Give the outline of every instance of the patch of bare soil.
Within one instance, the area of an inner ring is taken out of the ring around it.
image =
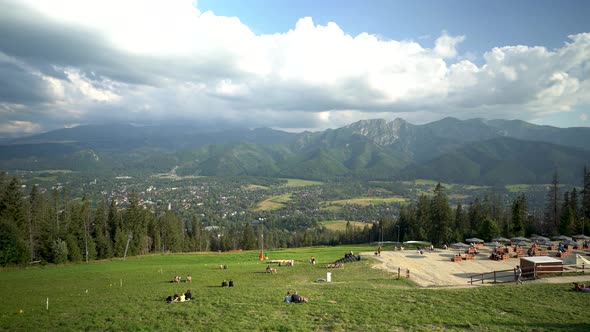
[[[519,263],[519,258],[510,258],[509,260],[497,261],[489,259],[490,249],[484,249],[471,261],[452,262],[451,258],[460,251],[451,249],[447,250],[436,250],[432,253],[426,252],[421,254],[413,250],[381,252],[381,256],[373,256],[381,262],[373,267],[397,274],[399,267],[404,278],[406,274],[405,270],[410,269],[410,280],[422,287],[447,287],[470,286],[470,276],[478,274],[504,270],[513,270]],[[590,275],[583,276],[561,277],[542,278],[530,282],[541,282],[564,283],[578,281],[590,281]],[[511,281],[513,277],[513,272],[505,272],[496,274],[501,281]],[[480,287],[481,282],[472,284]],[[490,285],[490,281],[486,281],[484,284]],[[373,253],[365,253],[365,255],[373,255]]]

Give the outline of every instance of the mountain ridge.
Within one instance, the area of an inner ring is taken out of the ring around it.
[[[325,180],[355,178],[371,180],[409,179],[415,177],[485,184],[518,181],[525,183],[548,182],[550,170],[574,174],[590,160],[590,145],[590,127],[560,128],[548,126],[539,126],[518,120],[494,120],[474,119],[464,120],[449,117],[422,125],[414,125],[399,117],[389,122],[383,119],[361,120],[339,128],[315,132],[291,133],[267,128],[212,131],[201,131],[188,125],[140,127],[129,125],[94,125],[65,129],[13,140],[0,146],[0,169],[43,169],[51,166],[90,172],[94,170],[109,170],[113,172],[163,172],[177,166],[180,175],[210,175],[217,176],[248,175],[274,177],[294,177]],[[571,182],[570,177],[564,174],[561,179]],[[89,154],[99,157],[94,162]]]

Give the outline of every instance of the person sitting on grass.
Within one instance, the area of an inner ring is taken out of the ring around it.
[[[306,297],[299,295],[297,291],[295,291],[292,296],[291,298],[291,302],[296,303],[307,303],[308,301],[308,299]]]
[[[168,296],[166,299],[166,302],[169,303],[173,302],[173,297],[172,296]]]
[[[228,285],[230,287],[234,287],[234,283],[232,279],[230,279]]]
[[[226,280],[223,280],[221,286],[221,287],[225,288],[228,287],[228,284]]]
[[[192,298],[192,294],[190,289],[188,289],[184,295],[185,295],[185,301],[190,301]]]
[[[172,301],[173,302],[179,302],[180,300],[180,296],[178,294],[174,294]]]
[[[288,291],[284,299],[285,304],[286,303],[290,303],[292,298],[292,296],[289,291]]]

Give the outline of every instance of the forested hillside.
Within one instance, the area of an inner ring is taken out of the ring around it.
[[[468,203],[451,204],[446,187],[438,182],[428,193],[423,193],[414,201],[405,202],[403,198],[386,196],[392,194],[388,185],[376,183],[368,185],[365,193],[361,185],[353,183],[345,187],[327,183],[302,183],[302,187],[273,187],[276,183],[269,179],[267,187],[235,181],[233,186],[214,178],[200,180],[190,184],[192,199],[180,199],[180,207],[146,201],[133,191],[127,195],[114,195],[91,202],[87,196],[68,198],[64,188],[56,188],[51,191],[41,192],[36,185],[25,189],[18,179],[0,172],[0,265],[23,264],[28,262],[55,263],[72,262],[162,252],[181,252],[208,251],[261,248],[260,238],[263,231],[265,248],[275,248],[378,242],[386,233],[388,239],[429,241],[437,245],[460,241],[475,236],[488,241],[497,236],[566,235],[585,233],[585,220],[590,220],[590,172],[585,171],[583,190],[561,191],[557,173],[546,192],[546,205],[543,211],[530,208],[527,196],[521,193],[509,202],[503,201],[501,196],[492,194],[470,199]],[[345,226],[340,230],[329,229],[322,222],[345,218]],[[198,205],[200,213],[183,213],[190,204]],[[264,200],[274,202],[272,207],[261,208],[258,204]],[[327,200],[321,203],[313,197],[319,193]],[[339,199],[344,188],[351,199]],[[350,221],[363,221],[363,227],[354,226]],[[243,186],[239,191],[241,196],[236,196],[236,185]],[[166,188],[167,192],[174,193],[177,188]],[[268,198],[270,187],[275,196]],[[367,193],[372,196],[362,199]]]

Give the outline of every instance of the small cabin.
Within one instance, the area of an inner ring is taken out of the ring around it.
[[[534,257],[520,257],[520,265],[523,272],[523,277],[529,278],[538,276],[544,274],[563,271],[563,264],[562,260],[551,257],[545,256],[536,256]]]

